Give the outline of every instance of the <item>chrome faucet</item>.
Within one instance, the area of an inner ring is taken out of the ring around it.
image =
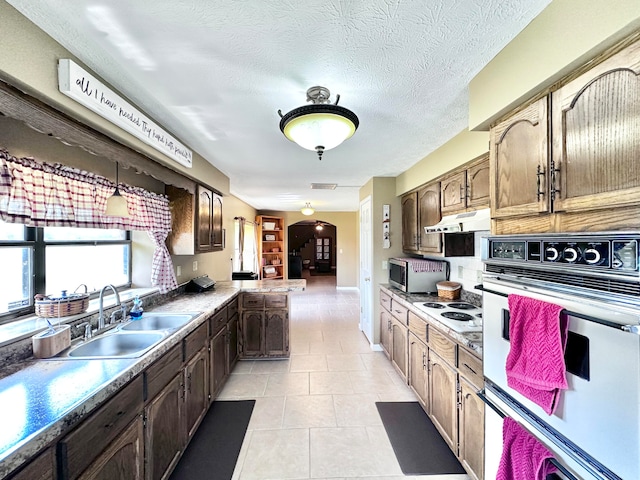
[[[99,331],[105,328],[105,323],[103,309],[103,301],[104,293],[107,288],[111,289],[116,297],[116,306],[121,306],[121,303],[119,295],[116,289],[113,285],[109,284],[105,286],[100,290],[99,299],[99,306],[98,327],[98,331]]]

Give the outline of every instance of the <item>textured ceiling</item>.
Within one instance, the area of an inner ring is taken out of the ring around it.
[[[424,1],[376,0],[198,0],[194,1],[130,0],[91,1],[75,0],[8,0],[14,6],[120,92],[230,178],[231,193],[258,209],[298,210],[308,201],[319,211],[353,211],[359,209],[358,189],[373,176],[397,176],[467,127],[468,101],[467,86],[472,77],[542,10],[551,0],[442,0]],[[279,129],[278,108],[285,112],[305,104],[307,88],[318,84],[330,88],[332,101],[340,93],[340,105],[352,110],[360,118],[360,127],[353,137],[318,160],[316,154],[287,141]],[[336,190],[310,190],[311,183],[338,183]]]

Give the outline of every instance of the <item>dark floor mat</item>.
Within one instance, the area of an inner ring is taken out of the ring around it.
[[[376,402],[376,406],[402,471],[406,475],[437,475],[466,473],[461,465],[418,402]]]
[[[245,401],[214,401],[171,476],[169,480],[192,480],[196,479],[219,480],[231,480],[233,473],[250,419],[255,402],[255,399]]]

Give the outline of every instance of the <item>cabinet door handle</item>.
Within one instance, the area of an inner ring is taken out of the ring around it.
[[[463,202],[465,198],[465,187],[462,183],[460,186],[460,201]]]
[[[537,180],[537,201],[540,201],[541,196],[545,194],[545,193],[541,188],[541,177],[545,177],[545,172],[539,164],[537,167],[537,174],[536,172]]]
[[[550,164],[551,170],[551,183],[550,198],[552,203],[556,198],[556,194],[560,193],[562,191],[556,187],[556,183],[557,177],[561,170],[555,166],[555,161],[551,160]]]
[[[464,366],[475,375],[477,375],[477,372],[467,364],[465,363],[463,363]]]

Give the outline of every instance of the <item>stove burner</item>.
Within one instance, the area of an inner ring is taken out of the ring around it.
[[[467,303],[457,302],[453,302],[455,303],[450,303],[446,305],[451,308],[463,310],[469,310],[478,308],[471,304]]]
[[[470,315],[465,313],[459,312],[445,312],[441,313],[441,315],[446,318],[454,320],[463,321],[468,321],[473,320],[473,316]]]
[[[425,307],[437,309],[441,309],[445,308],[445,306],[438,303],[428,302],[423,304]]]

